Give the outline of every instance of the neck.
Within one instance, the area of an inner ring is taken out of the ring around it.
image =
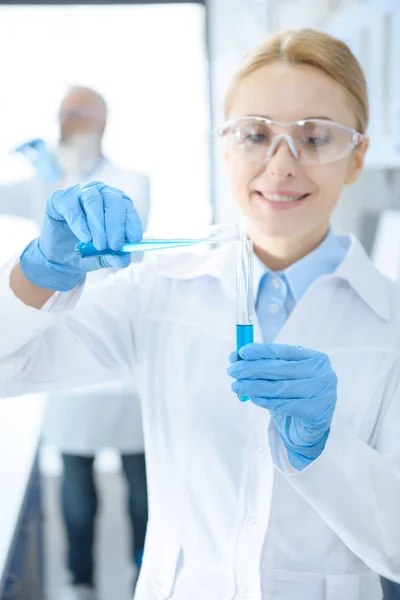
[[[249,225],[248,230],[248,236],[253,242],[254,248],[254,252],[263,263],[272,271],[282,271],[303,258],[319,246],[326,236],[329,230],[329,225],[307,234],[305,237],[292,239],[269,237],[259,230]]]
[[[101,147],[97,153],[97,161],[99,161],[104,158],[104,157]]]

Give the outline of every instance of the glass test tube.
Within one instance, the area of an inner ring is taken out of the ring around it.
[[[137,243],[125,243],[121,249],[117,251],[109,248],[98,250],[92,242],[86,243],[81,242],[76,245],[75,250],[78,255],[82,258],[107,255],[121,255],[133,252],[141,252],[193,246],[204,242],[218,243],[230,241],[235,241],[240,239],[240,229],[238,225],[234,224],[223,224],[221,225],[214,225],[202,230],[199,236],[183,236],[179,237],[175,236],[161,237],[148,234],[144,234],[143,239]]]
[[[253,286],[253,244],[251,240],[241,240],[237,242],[237,268],[236,277],[237,299],[236,314],[237,312],[236,325],[236,347],[237,353],[245,345],[253,342],[254,338],[253,313],[254,309]],[[238,396],[243,403],[250,399],[245,396]]]

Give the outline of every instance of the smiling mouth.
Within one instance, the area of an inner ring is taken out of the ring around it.
[[[300,195],[268,194],[264,194],[258,191],[256,193],[262,198],[270,202],[279,203],[288,203],[297,202],[303,200],[310,195],[308,193]]]

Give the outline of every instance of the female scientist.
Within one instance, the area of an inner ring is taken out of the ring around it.
[[[226,139],[226,161],[234,198],[248,220],[248,236],[253,240],[256,257],[256,342],[232,354],[235,343],[235,258],[230,244],[209,252],[207,256],[162,253],[141,268],[134,264],[91,293],[81,294],[87,271],[107,266],[129,267],[129,256],[81,259],[73,252],[77,241],[93,241],[97,248],[120,248],[125,241],[140,241],[143,231],[133,203],[121,192],[98,182],[55,192],[48,201],[41,235],[26,248],[17,264],[4,272],[1,290],[1,379],[5,395],[97,382],[137,370],[144,402],[143,413],[147,449],[150,521],[136,600],[379,600],[382,596],[378,573],[400,582],[400,399],[400,300],[396,286],[376,270],[355,238],[335,235],[329,223],[343,186],[355,182],[360,175],[367,146],[368,103],[363,72],[346,44],[313,29],[278,34],[259,46],[235,75],[226,95],[226,122],[220,132]],[[251,402],[240,402],[237,395],[250,397]]]

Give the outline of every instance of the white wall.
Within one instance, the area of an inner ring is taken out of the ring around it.
[[[361,1],[362,0],[265,0],[269,6],[269,13],[270,17],[268,21],[269,26],[268,30],[270,33],[284,29],[300,28],[305,27],[321,28],[328,19],[332,17],[335,13]]]

